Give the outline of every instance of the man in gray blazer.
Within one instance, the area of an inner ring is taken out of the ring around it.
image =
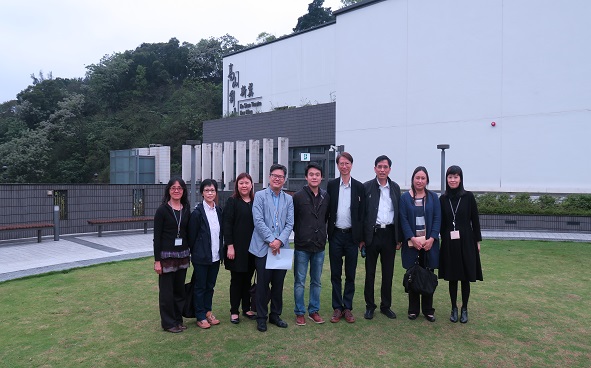
[[[292,231],[294,223],[294,210],[292,197],[284,192],[282,188],[286,180],[287,170],[285,166],[279,164],[275,164],[270,167],[269,187],[257,192],[254,199],[253,210],[254,230],[248,251],[255,256],[255,265],[257,273],[256,299],[257,319],[257,329],[262,332],[267,331],[268,298],[270,290],[271,308],[268,321],[282,328],[288,327],[287,323],[280,318],[282,311],[282,290],[287,270],[274,270],[266,269],[267,254],[270,250],[274,254],[280,253],[282,247],[289,248],[289,237]]]

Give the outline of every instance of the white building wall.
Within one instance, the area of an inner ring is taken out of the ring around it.
[[[439,190],[440,151],[435,147],[441,143],[451,144],[446,153],[446,165],[457,164],[464,169],[466,189],[478,191],[591,192],[591,166],[582,163],[587,156],[586,144],[591,132],[591,54],[589,50],[591,2],[580,0],[553,1],[549,0],[482,1],[464,0],[386,0],[337,14],[337,23],[224,58],[225,74],[231,62],[240,74],[241,84],[253,83],[255,94],[262,102],[259,112],[266,112],[277,106],[300,106],[308,102],[330,102],[336,97],[336,142],[355,157],[353,176],[363,181],[373,177],[374,158],[385,153],[394,161],[391,176],[404,188],[410,187],[410,177],[416,165],[424,165],[430,170],[431,189]],[[224,84],[224,97],[229,91]]]
[[[408,189],[413,168],[424,164],[430,171],[431,189],[440,188],[438,143],[449,143],[452,147],[446,153],[446,165],[457,164],[464,169],[466,187],[471,190],[560,192],[591,192],[591,170],[588,165],[581,166],[577,158],[586,156],[585,142],[591,131],[591,81],[590,54],[587,47],[591,34],[587,21],[591,15],[591,3],[573,0],[562,3],[527,0],[508,2],[500,0],[477,2],[468,0],[450,1],[410,1],[388,0],[337,16],[337,111],[336,144],[342,144],[356,158],[353,175],[363,180],[373,177],[373,161],[379,154],[387,154],[394,161],[391,177]],[[576,172],[576,181],[556,172]],[[368,78],[367,70],[372,70],[373,78]]]
[[[229,56],[224,58],[224,73],[226,77],[223,88],[224,97],[223,108],[224,114],[233,112],[233,106],[228,106],[229,83],[227,77],[229,70],[229,65],[233,63],[233,71],[239,75],[239,86],[235,89],[237,102],[243,99],[240,95],[240,87],[253,83],[254,98],[259,97],[263,105],[259,108],[252,108],[257,112],[268,112],[277,107],[288,106],[300,107],[308,104],[325,103],[334,101],[335,85],[335,57],[334,46],[335,40],[334,25],[330,25],[311,32],[308,32],[244,52]]]

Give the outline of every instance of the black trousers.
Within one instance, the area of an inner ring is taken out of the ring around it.
[[[366,257],[365,261],[366,273],[364,292],[365,300],[367,309],[377,309],[374,298],[374,290],[375,276],[378,258],[379,257],[382,269],[381,292],[381,298],[380,309],[386,309],[391,307],[392,301],[392,285],[394,270],[394,263],[396,251],[396,242],[393,228],[389,227],[384,229],[377,229],[374,234],[372,243],[366,246]]]
[[[329,245],[329,254],[331,274],[332,296],[332,308],[342,310],[346,309],[353,310],[352,304],[355,291],[355,279],[359,250],[358,245],[353,242],[352,233],[344,233],[336,228]],[[344,293],[342,290],[342,280],[343,258],[344,257],[345,282],[344,287]]]
[[[287,270],[269,270],[265,268],[267,255],[263,257],[255,257],[255,265],[257,273],[256,300],[257,320],[267,320],[268,314],[270,320],[276,320],[282,313],[282,308],[283,302],[282,297],[284,280],[287,272]],[[268,302],[269,288],[270,290],[270,297],[271,305],[270,312],[269,314]]]
[[[239,314],[239,308],[241,303],[243,312],[249,311],[251,310],[250,289],[255,268],[253,258],[253,263],[249,262],[248,272],[239,272],[231,271],[230,292],[230,314]],[[255,257],[249,253],[249,257]]]
[[[185,301],[185,290],[184,288],[187,269],[181,269],[175,272],[165,273],[159,275],[159,305],[161,320],[161,325],[163,329],[168,329],[179,325],[183,323],[182,311]]]

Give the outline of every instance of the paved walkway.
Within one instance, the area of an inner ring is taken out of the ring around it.
[[[103,237],[98,237],[96,233],[61,236],[59,241],[54,241],[53,236],[45,237],[41,243],[37,243],[35,238],[4,241],[0,241],[0,282],[32,275],[81,267],[101,263],[152,256],[153,252],[152,243],[153,236],[151,232],[145,234],[141,231],[109,232],[103,232]],[[563,233],[482,231],[483,239],[537,240],[591,242],[591,234]]]

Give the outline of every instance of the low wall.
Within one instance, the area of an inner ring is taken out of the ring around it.
[[[55,205],[61,205],[60,234],[68,234],[97,232],[97,227],[87,223],[88,219],[116,218],[126,218],[136,216],[153,216],[163,197],[165,185],[161,184],[146,185],[134,184],[127,185],[93,184],[6,184],[0,186],[0,225],[48,222],[53,223]],[[27,238],[34,237],[37,233],[31,230],[25,231],[0,231],[0,240]],[[139,229],[143,228],[143,223],[128,223],[124,224],[113,224],[106,227],[106,231],[116,230]],[[230,192],[219,192],[219,201],[222,206],[231,194]],[[42,231],[42,235],[53,235],[53,229],[49,228]],[[197,193],[197,201],[201,200],[199,193]]]
[[[534,215],[485,215],[483,214],[479,216],[482,230],[488,230],[520,231],[524,230],[539,231],[562,232],[591,233],[591,217],[573,216],[556,216]]]

